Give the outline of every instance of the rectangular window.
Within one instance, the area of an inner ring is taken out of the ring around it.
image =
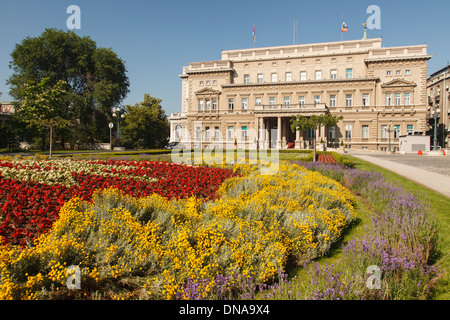
[[[228,106],[229,110],[234,110],[234,98],[230,98],[229,100],[228,98]]]
[[[261,97],[257,97],[256,99],[255,97],[255,105],[261,105],[262,103],[262,98]]]
[[[210,81],[208,79],[206,82],[206,85],[210,85]]]
[[[352,137],[352,126],[351,124],[347,124],[346,126],[345,124],[345,138],[347,139],[351,139]]]
[[[362,97],[362,105],[365,106],[369,106],[369,94],[363,94]]]
[[[270,97],[269,100],[269,104],[271,105],[275,105],[276,99],[275,97]]]
[[[197,126],[195,132],[196,136],[196,140],[201,140],[201,135],[202,131],[201,127],[198,126],[198,128]]]
[[[292,73],[290,72],[286,72],[285,77],[285,81],[292,81]]]
[[[392,73],[389,69],[386,73],[387,76],[391,76],[392,74]]]
[[[346,94],[346,105],[347,107],[351,107],[352,106],[352,102],[353,96],[352,94]]]
[[[284,97],[284,104],[285,106],[289,106],[290,104],[290,97]]]
[[[205,127],[205,140],[208,141],[210,137],[210,127]]]
[[[273,82],[277,82],[277,73],[272,73],[271,76],[271,81]]]
[[[202,86],[204,85],[204,81],[200,81],[199,83],[201,87]]]
[[[396,106],[400,106],[401,104],[401,94],[399,93],[395,93],[395,104]]]
[[[247,110],[248,102],[248,98],[242,98],[242,102],[241,107],[242,105],[242,110]]]
[[[322,74],[320,70],[316,70],[315,73],[315,80],[321,80],[322,78],[321,76]]]
[[[369,138],[369,126],[367,125],[363,125],[362,128],[362,138],[365,139]]]
[[[212,99],[212,110],[217,110],[217,99]]]
[[[351,68],[347,68],[346,71],[346,77],[347,79],[352,78],[353,78],[353,69]]]
[[[208,98],[208,100],[206,100],[206,111],[209,111],[210,109],[211,102]]]
[[[321,99],[320,95],[316,95],[315,97],[314,95],[314,103],[320,103]]]
[[[395,125],[394,128],[394,138],[399,138],[400,134],[400,125]]]
[[[217,80],[213,80],[213,85],[217,85]]]
[[[411,74],[411,70],[407,69],[409,70],[405,70],[405,75],[410,75]]]
[[[220,133],[219,128],[217,125],[214,130],[214,139],[215,141],[219,141],[220,137]]]
[[[204,101],[203,100],[199,100],[199,102],[198,107],[199,111],[203,111]]]
[[[401,70],[396,70],[396,75],[398,75],[396,76],[401,75]]]
[[[335,130],[336,132],[335,128],[336,130],[335,126],[331,126],[333,127],[329,127],[328,135],[329,139],[335,139]]]
[[[242,139],[246,140],[244,139],[247,139],[248,135],[247,126],[242,126],[241,130],[242,138]]]
[[[301,71],[300,74],[300,79],[301,81],[305,81],[306,79],[306,71]]]
[[[413,134],[414,128],[413,130],[413,125],[407,125],[407,133],[409,134]]]
[[[258,83],[262,83],[263,81],[263,74],[258,74],[257,77],[257,81]]]
[[[250,75],[248,74],[244,74],[244,83],[250,83]]]
[[[336,105],[336,95],[330,95],[330,99],[329,104],[330,107],[335,107]]]
[[[305,105],[305,96],[299,96],[299,105]]]
[[[335,70],[331,70],[330,75],[330,79],[337,79],[337,70],[333,69]]]
[[[405,106],[409,106],[411,102],[410,99],[411,101],[410,97],[410,93],[405,93],[404,96],[404,104]]]
[[[391,93],[386,93],[386,106],[391,106],[392,101],[392,97]]]
[[[388,133],[387,129],[388,131],[387,125],[382,125],[381,128],[381,138],[388,138]]]
[[[227,131],[227,135],[229,141],[230,140],[234,139],[234,126],[229,126]]]

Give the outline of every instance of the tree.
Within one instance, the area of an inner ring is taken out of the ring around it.
[[[312,115],[308,117],[301,115],[291,118],[291,129],[294,133],[296,129],[305,130],[311,129],[313,136],[313,161],[316,161],[316,129],[322,125],[326,127],[331,127],[336,125],[344,117],[340,116],[334,116],[330,114],[324,114],[322,115]]]
[[[64,102],[64,95],[68,92],[65,90],[68,84],[64,81],[60,80],[53,86],[49,78],[45,78],[38,84],[30,80],[24,87],[23,92],[23,100],[21,104],[16,110],[16,116],[22,120],[28,127],[37,132],[43,133],[47,127],[50,129],[50,158],[52,155],[52,148],[53,128],[63,128],[67,126],[71,123],[70,118],[70,112],[65,112],[61,106]]]
[[[162,100],[152,97],[148,94],[145,94],[143,102],[138,103],[133,106],[129,105],[125,106],[127,111],[121,129],[121,133],[122,141],[127,148],[161,148],[165,146],[170,132],[169,122],[165,113],[161,106]]]
[[[62,146],[67,139],[73,145],[84,142],[95,142],[108,140],[108,132],[104,129],[111,120],[111,110],[122,102],[129,91],[129,83],[124,62],[111,49],[99,48],[90,37],[80,37],[72,31],[65,31],[53,29],[46,29],[40,36],[32,38],[27,36],[21,43],[16,45],[11,55],[10,68],[14,71],[7,82],[10,86],[10,94],[21,103],[24,99],[24,87],[29,80],[39,84],[44,78],[48,78],[51,85],[55,85],[60,80],[65,81],[68,86],[64,101],[58,106],[62,112],[73,112],[72,125],[64,130],[59,130],[58,133]]]

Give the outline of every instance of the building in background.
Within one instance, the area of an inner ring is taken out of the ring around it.
[[[318,129],[316,133],[317,143],[322,142],[329,147],[337,147],[342,142],[351,149],[378,150],[398,150],[399,136],[414,133],[424,134],[429,128],[427,121],[429,114],[427,96],[427,62],[431,57],[427,52],[427,45],[420,45],[383,48],[381,38],[344,41],[222,51],[221,60],[191,63],[184,67],[181,76],[182,90],[181,113],[171,114],[171,141],[180,141],[190,145],[200,142],[202,147],[220,147],[227,143],[266,148],[312,148],[313,131],[291,131],[290,120],[292,116],[328,113],[344,117],[336,127]]]
[[[7,119],[7,117],[8,117],[14,114],[15,110],[15,108],[13,102],[0,102],[0,121],[3,121]]]
[[[432,143],[434,139],[434,112],[436,112],[436,131],[437,145],[444,149],[449,146],[448,142],[449,138],[448,132],[449,126],[449,118],[450,114],[449,110],[450,98],[450,93],[449,89],[450,85],[450,65],[446,66],[446,67],[431,74],[427,81],[427,91],[430,114],[430,119],[429,123],[432,128],[429,133],[432,137]]]

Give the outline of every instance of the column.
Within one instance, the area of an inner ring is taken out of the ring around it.
[[[265,149],[269,149],[270,147],[270,143],[269,126],[269,119],[265,119],[265,126],[264,133]]]
[[[279,117],[277,117],[278,122],[277,125],[277,134],[276,147],[277,149],[281,149],[282,147],[281,142],[282,142],[281,138],[282,130],[281,131],[282,123],[282,119],[279,115]]]
[[[175,141],[175,135],[174,130],[173,121],[174,120],[170,121],[170,138],[169,142],[171,142]]]
[[[258,135],[259,143],[258,145],[260,149],[266,148],[265,147],[264,142],[265,141],[264,136],[265,132],[263,131],[265,130],[264,123],[264,119],[263,117],[259,117],[258,120]]]
[[[295,141],[295,149],[301,149],[300,133],[300,131],[297,127],[295,131],[296,136]]]

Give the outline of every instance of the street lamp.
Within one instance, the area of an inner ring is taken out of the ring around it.
[[[120,146],[120,121],[125,118],[125,109],[124,109],[120,107],[117,107],[112,109],[113,112],[112,115],[115,118],[117,118],[117,124],[118,122],[117,130],[117,134],[118,146]]]
[[[391,121],[389,121],[388,127],[389,128],[384,130],[387,132],[388,132],[388,151],[391,152],[391,132],[396,131],[391,129]]]
[[[438,105],[436,104],[435,103],[435,108],[433,112],[434,124],[434,133],[433,146],[433,150],[438,150],[438,145],[437,147],[438,142],[437,135],[437,120],[439,117],[440,110]]]

